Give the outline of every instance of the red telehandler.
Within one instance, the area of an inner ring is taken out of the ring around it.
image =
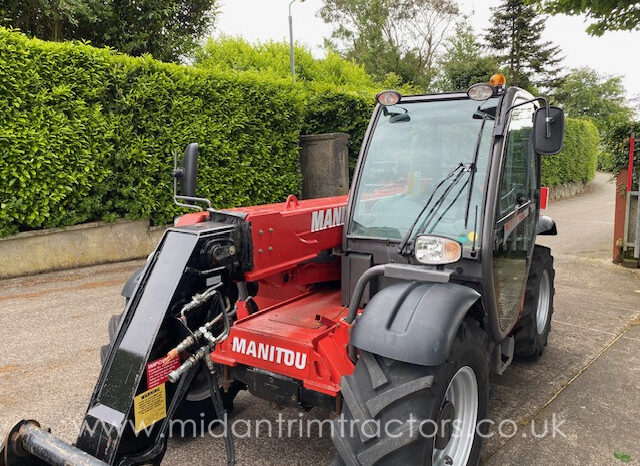
[[[174,171],[174,197],[177,204],[200,209],[178,218],[143,266],[125,285],[126,306],[121,316],[114,316],[109,324],[110,344],[102,349],[103,367],[88,406],[78,439],[70,446],[32,420],[23,420],[11,430],[1,450],[0,465],[107,465],[160,464],[172,422],[201,418],[201,413],[224,419],[238,391],[246,389],[261,398],[302,409],[322,406],[336,412],[332,432],[337,465],[478,464],[489,395],[489,372],[502,373],[517,355],[536,359],[545,349],[553,308],[553,262],[549,249],[535,244],[537,234],[557,234],[554,221],[539,214],[547,191],[540,187],[540,157],[557,153],[562,147],[565,120],[561,110],[519,88],[507,87],[499,74],[488,83],[475,84],[465,93],[405,96],[393,91],[380,92],[361,150],[349,196],[299,201],[291,195],[285,203],[215,211],[208,200],[196,197],[197,144],[189,144]],[[228,464],[236,463],[231,435],[225,439]]]

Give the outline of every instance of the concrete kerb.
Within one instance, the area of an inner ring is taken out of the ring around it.
[[[50,271],[144,258],[155,248],[167,226],[150,227],[148,220],[121,220],[111,223],[97,222],[61,228],[26,232],[10,237],[0,239],[0,278],[7,278]]]

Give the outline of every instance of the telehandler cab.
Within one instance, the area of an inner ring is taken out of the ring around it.
[[[402,96],[393,90],[380,93],[362,145],[349,196],[302,200],[289,196],[285,203],[215,211],[208,200],[196,197],[197,143],[186,147],[181,166],[174,169],[174,197],[179,206],[209,205],[175,220],[145,264],[125,285],[126,308],[108,324],[111,343],[102,350],[103,366],[74,445],[66,444],[34,421],[23,420],[11,430],[2,448],[0,465],[105,465],[158,464],[164,455],[171,422],[202,418],[200,412],[224,420],[238,391],[246,389],[258,397],[298,408],[325,407],[338,413],[331,425],[338,465],[477,465],[487,413],[490,370],[501,374],[516,356],[537,358],[545,349],[553,309],[554,273],[550,249],[534,244],[538,234],[557,234],[553,220],[539,215],[546,202],[546,189],[540,187],[540,156],[558,153],[564,137],[563,111],[517,87],[506,87],[502,75],[495,75],[489,84],[475,84],[466,93]],[[232,437],[225,438],[228,464],[236,463]]]

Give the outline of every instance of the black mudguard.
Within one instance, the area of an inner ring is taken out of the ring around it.
[[[540,216],[538,221],[536,235],[557,235],[557,230],[555,222],[551,217],[545,216]]]
[[[402,282],[387,287],[376,293],[357,320],[352,331],[351,342],[356,348],[392,359],[409,363],[430,366],[438,365],[444,362],[448,356],[457,331],[463,319],[471,307],[481,296],[478,292],[469,287],[453,283]]]

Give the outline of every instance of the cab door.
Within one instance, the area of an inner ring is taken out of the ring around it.
[[[532,137],[534,105],[529,103],[513,108],[504,146],[503,160],[500,175],[499,187],[496,202],[496,213],[494,221],[494,241],[492,269],[498,321],[501,331],[506,332],[515,324],[521,312],[533,245],[535,241],[537,172],[536,156],[533,149]],[[517,97],[514,101],[515,105],[526,99]]]

